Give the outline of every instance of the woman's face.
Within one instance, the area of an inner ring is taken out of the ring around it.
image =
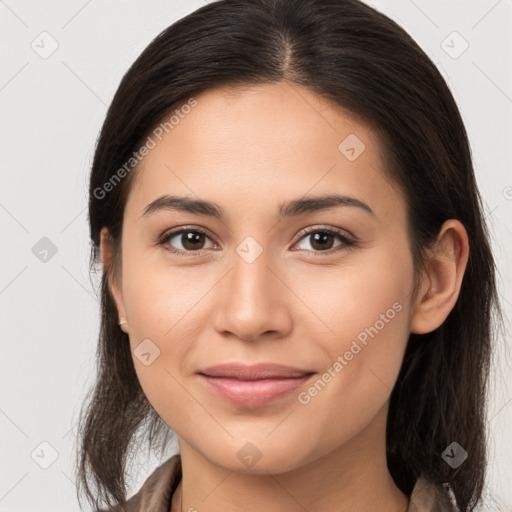
[[[136,372],[148,400],[181,441],[215,464],[235,471],[274,472],[291,470],[357,441],[383,444],[388,400],[399,371],[410,330],[412,312],[413,263],[407,236],[405,203],[398,188],[386,178],[376,134],[306,88],[282,82],[235,91],[213,89],[196,96],[197,104],[164,134],[142,162],[126,204],[122,237],[122,275],[114,288],[120,316],[126,316]],[[246,365],[270,363],[298,369],[306,376],[262,380],[244,381],[199,374],[209,367],[227,363]],[[213,215],[213,207],[185,211],[162,200],[145,212],[149,205],[166,195],[211,203],[222,216]],[[341,196],[320,208],[322,197]],[[176,233],[159,243],[164,234]]]

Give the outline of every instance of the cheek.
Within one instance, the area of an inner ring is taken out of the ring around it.
[[[327,416],[326,427],[333,439],[354,435],[368,424],[387,401],[398,376],[410,331],[410,297],[413,275],[412,260],[407,252],[400,254],[383,251],[378,255],[374,252],[372,259],[345,269],[336,278],[324,283],[322,294],[312,294],[306,299],[314,303],[312,309],[322,312],[322,318],[332,331],[331,335],[320,341],[326,354],[324,372],[311,388],[306,389],[300,400],[311,413]],[[343,433],[339,430],[340,423],[346,427]]]
[[[123,293],[127,315],[130,320],[130,333],[137,337],[154,337],[163,341],[174,336],[177,331],[181,332],[184,326],[190,327],[190,317],[201,298],[209,290],[205,279],[197,279],[197,271],[192,268],[173,268],[165,264],[165,260],[161,258],[155,263],[135,258],[127,262],[123,280]]]
[[[403,338],[407,337],[410,308],[410,296],[413,280],[413,261],[407,250],[393,252],[392,247],[384,246],[367,252],[360,257],[347,260],[347,264],[328,270],[320,268],[310,271],[302,282],[306,283],[298,293],[311,310],[319,313],[319,317],[329,329],[329,336],[325,336],[325,347],[332,355],[350,347],[350,341],[358,337],[364,344],[365,336],[370,337],[368,330],[375,334],[375,326],[379,333],[378,339],[385,340],[389,343],[403,343]]]
[[[150,265],[128,266],[123,283],[123,291],[127,316],[129,320],[129,338],[135,370],[141,386],[148,400],[164,421],[170,421],[166,414],[171,409],[182,417],[186,417],[186,412],[190,405],[186,403],[186,394],[179,383],[182,379],[180,372],[180,363],[186,355],[190,340],[197,336],[193,331],[198,324],[190,321],[191,316],[190,312],[198,298],[191,292],[192,286],[179,277],[175,271],[176,278]]]
[[[204,314],[202,300],[214,286],[217,278],[204,273],[204,279],[197,276],[197,269],[189,268],[171,268],[162,257],[156,262],[151,262],[133,251],[123,263],[123,296],[126,313],[129,323],[129,337],[135,368],[141,385],[149,401],[159,413],[165,413],[169,408],[169,403],[173,402],[175,407],[181,407],[187,399],[187,394],[178,382],[182,380],[183,362],[194,348],[204,326],[204,320],[199,317]],[[186,412],[183,410],[179,413],[186,416]]]

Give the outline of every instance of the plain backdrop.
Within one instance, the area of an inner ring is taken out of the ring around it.
[[[1,43],[0,48],[1,154],[0,223],[2,232],[0,278],[1,338],[2,343],[0,413],[1,451],[0,512],[78,511],[73,470],[77,412],[92,382],[95,347],[99,322],[99,305],[94,287],[99,281],[99,274],[90,278],[88,266],[90,250],[87,221],[87,185],[95,142],[109,104],[125,71],[150,41],[165,27],[203,5],[204,1],[56,0],[52,2],[0,0]],[[512,133],[511,26],[512,0],[413,0],[390,0],[371,3],[405,28],[436,63],[456,98],[469,134],[480,189],[484,200],[500,274],[500,292],[509,327],[511,302],[511,241],[512,197],[511,150]],[[494,364],[489,419],[490,467],[487,510],[495,510],[495,502],[512,508],[512,394],[509,337],[500,337]],[[132,494],[161,460],[140,453],[139,470],[132,476]]]

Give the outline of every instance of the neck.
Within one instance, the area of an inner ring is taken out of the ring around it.
[[[237,473],[217,466],[180,439],[180,449],[182,464],[182,480],[173,497],[172,512],[196,511],[215,512],[232,512],[240,510],[247,512],[265,511],[270,512],[318,512],[328,510],[359,512],[374,510],[381,512],[407,512],[409,499],[395,484],[387,467],[385,449],[385,423],[387,410],[383,410],[365,430],[349,442],[288,472],[276,474],[267,471],[263,474]]]

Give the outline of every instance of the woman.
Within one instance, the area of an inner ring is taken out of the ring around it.
[[[90,181],[89,217],[93,250],[90,263],[103,265],[101,327],[98,356],[99,377],[80,421],[79,483],[96,510],[106,505],[117,510],[186,511],[278,511],[363,510],[396,511],[473,510],[481,499],[486,464],[484,418],[493,311],[498,309],[494,267],[464,125],[449,89],[433,63],[403,29],[382,14],[357,0],[222,0],[208,4],[168,27],[147,47],[125,75],[112,102],[97,144]],[[180,451],[157,468],[134,497],[127,500],[124,470],[138,433],[163,449],[175,433]]]

